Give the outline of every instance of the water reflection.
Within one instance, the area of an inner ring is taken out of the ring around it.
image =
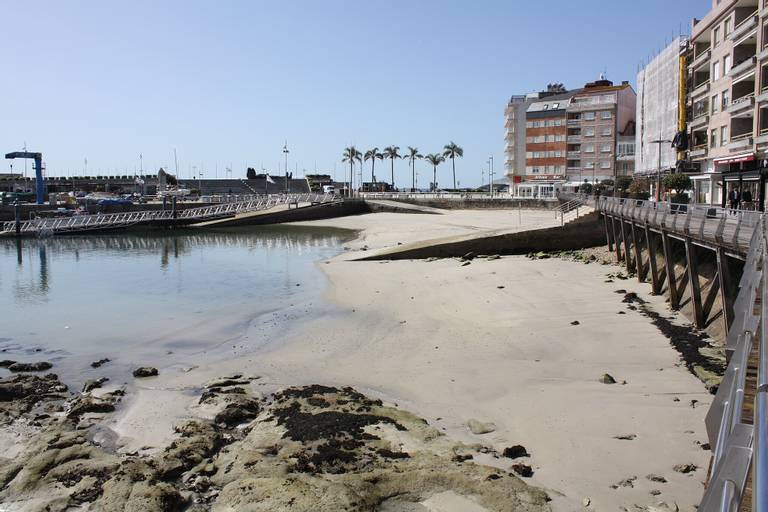
[[[296,305],[299,314],[306,314],[302,304],[316,304],[326,284],[323,274],[316,269],[315,262],[338,253],[349,232],[290,227],[274,228],[254,227],[200,232],[156,232],[17,240],[0,238],[0,311],[4,320],[2,335],[21,347],[35,346],[81,354],[117,353],[132,354],[141,347],[202,347],[215,346],[241,332],[253,318],[269,315],[269,326],[284,320],[291,306]]]
[[[270,227],[266,228],[236,228],[216,231],[174,232],[151,232],[90,236],[75,236],[35,239],[0,239],[0,293],[2,293],[3,277],[12,279],[13,295],[17,301],[43,302],[54,281],[52,259],[57,263],[71,258],[76,263],[91,260],[95,257],[119,260],[157,256],[160,269],[165,273],[177,261],[205,248],[244,250],[250,253],[267,252],[286,252],[299,255],[337,248],[350,235],[346,231],[296,227]],[[15,269],[1,263],[15,251],[16,259]],[[290,274],[288,258],[281,264],[285,267],[282,273],[287,287]],[[88,279],[87,267],[82,277]]]

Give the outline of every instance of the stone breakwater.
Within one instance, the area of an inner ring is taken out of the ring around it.
[[[254,391],[253,378],[236,374],[209,382],[201,388],[194,416],[175,426],[175,438],[165,447],[126,454],[94,442],[100,423],[117,408],[124,395],[122,388],[106,392],[98,388],[72,395],[54,374],[41,375],[17,374],[0,380],[0,433],[16,432],[17,440],[0,457],[0,501],[13,509],[61,511],[75,507],[104,511],[248,510],[257,511],[316,511],[425,510],[429,500],[446,500],[470,510],[507,511],[541,511],[550,510],[548,494],[525,483],[512,472],[515,460],[488,447],[454,442],[415,415],[371,399],[353,389],[315,385],[289,388],[266,395]],[[494,468],[474,462],[475,457],[494,460]]]

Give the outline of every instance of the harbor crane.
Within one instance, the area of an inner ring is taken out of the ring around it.
[[[36,177],[36,204],[44,204],[45,188],[42,171],[42,153],[36,152],[18,151],[20,152],[12,152],[5,155],[5,159],[14,159],[18,158],[33,159]]]

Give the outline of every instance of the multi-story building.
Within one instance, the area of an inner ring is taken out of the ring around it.
[[[597,81],[586,84],[584,88],[568,91],[560,84],[550,84],[546,91],[512,97],[505,110],[506,124],[506,173],[515,194],[524,197],[552,197],[556,189],[565,187],[576,188],[586,181],[595,183],[633,172],[634,139],[635,131],[634,123],[636,94],[627,81],[618,86],[602,78]]]
[[[684,63],[689,48],[687,38],[679,37],[664,49],[637,74],[637,88],[638,92],[636,116],[637,124],[635,174],[651,178],[652,193],[655,195],[658,178],[663,174],[676,167],[679,153],[672,143],[681,128],[681,121],[685,120],[685,98],[685,72],[681,73],[681,63]],[[708,112],[704,111],[694,122],[703,123]]]
[[[694,176],[696,187],[694,197],[697,201],[713,204],[725,204],[727,192],[734,188],[749,190],[752,197],[757,198],[760,190],[758,164],[768,149],[768,0],[712,0],[712,8],[702,20],[694,20],[691,37],[691,52],[688,65],[689,94],[688,98],[691,120],[688,126],[690,143],[689,160],[698,166],[700,172]]]
[[[621,162],[618,159],[619,141],[623,139],[624,145],[622,149],[630,150],[625,144],[635,133],[636,94],[627,81],[618,86],[601,77],[600,80],[586,84],[584,88],[575,92],[567,109],[567,172],[568,184],[577,185],[585,182],[596,183],[624,174],[631,174],[631,169],[623,153]]]

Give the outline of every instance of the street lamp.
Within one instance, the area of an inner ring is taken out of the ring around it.
[[[287,139],[282,150],[285,160],[285,189],[286,193],[287,193],[289,189],[288,182],[288,163],[287,165],[289,151],[287,147]]]
[[[489,158],[488,162],[489,166],[489,194],[492,199],[493,196],[493,177],[494,173],[493,164],[493,156],[492,154]]]
[[[659,202],[660,201],[661,179],[661,166],[662,168],[661,159],[661,152],[662,144],[668,143],[672,143],[672,140],[662,139],[657,139],[659,140],[650,141],[650,143],[658,145],[658,161],[656,191],[655,190],[656,201]]]

